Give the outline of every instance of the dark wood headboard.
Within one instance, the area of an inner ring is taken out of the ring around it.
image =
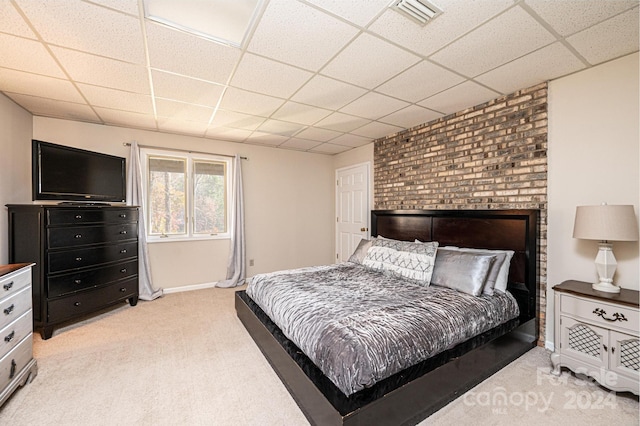
[[[520,318],[522,322],[537,318],[538,287],[537,283],[538,271],[537,247],[538,239],[538,210],[373,210],[372,215],[372,235],[407,241],[437,241],[440,247],[449,246],[511,250],[515,251],[510,267],[508,289],[518,302],[520,309]]]

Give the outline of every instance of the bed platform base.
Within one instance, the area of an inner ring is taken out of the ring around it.
[[[528,351],[536,345],[536,325],[533,319],[509,332],[462,355],[380,396],[367,395],[352,402],[340,401],[337,388],[328,399],[321,389],[331,388],[331,384],[323,383],[315,371],[316,367],[295,345],[279,333],[272,333],[275,326],[250,300],[244,291],[238,291],[235,298],[235,304],[238,317],[311,424],[324,426],[405,425],[413,425],[426,418]]]
[[[356,426],[373,425],[414,425],[427,417],[501,369],[536,345],[538,337],[538,210],[373,210],[371,226],[372,235],[402,240],[438,241],[441,246],[451,246],[514,250],[514,255],[510,266],[508,289],[517,301],[520,311],[519,317],[378,383],[347,397],[291,342],[260,308],[242,290],[236,293],[235,304],[238,317],[311,424],[324,426],[331,425]]]

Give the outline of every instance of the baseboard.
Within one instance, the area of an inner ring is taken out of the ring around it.
[[[163,289],[163,294],[167,294],[183,292],[190,291],[212,288],[216,286],[217,282],[210,282],[208,283],[204,283],[184,286],[167,288]]]
[[[549,350],[553,352],[555,350],[554,347],[554,342],[549,341],[545,341],[545,349]]]

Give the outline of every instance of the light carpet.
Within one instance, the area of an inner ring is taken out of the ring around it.
[[[140,302],[135,308],[124,304],[77,323],[56,329],[52,338],[46,341],[34,334],[34,355],[38,362],[39,373],[31,383],[19,389],[0,410],[0,425],[308,425],[307,421],[236,316],[233,298],[235,290],[215,288],[167,295],[153,302]],[[549,353],[541,348],[535,348],[493,376],[424,421],[420,425],[464,425],[468,424],[521,425],[639,425],[638,398],[628,393],[615,394],[564,371],[559,379],[549,374]]]

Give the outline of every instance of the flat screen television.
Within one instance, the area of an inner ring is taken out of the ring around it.
[[[33,200],[58,200],[63,202],[120,203],[125,201],[126,193],[126,162],[125,158],[105,154],[51,143],[32,139],[32,166]]]

